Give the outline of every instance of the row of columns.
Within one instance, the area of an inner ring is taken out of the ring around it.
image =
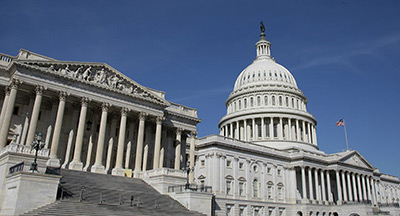
[[[375,206],[379,202],[380,202],[378,194],[380,193],[377,181],[372,176],[339,170],[335,170],[336,189],[337,195],[336,200],[338,204],[343,204],[343,202],[362,202],[367,203],[372,201]],[[325,170],[314,168],[301,166],[300,169],[302,192],[302,199],[305,200],[321,202],[334,202],[332,187],[331,182],[330,170]],[[306,179],[306,172],[308,172],[308,179]],[[307,182],[308,180],[308,189],[307,186]]]
[[[0,149],[4,147],[7,143],[7,139],[18,88],[21,82],[17,80],[13,80],[10,85],[6,87],[6,92],[1,111],[0,119],[2,123],[0,127]],[[66,92],[59,92],[59,100],[54,129],[53,133],[49,158],[47,166],[60,167],[60,160],[57,155],[64,115],[66,99],[68,95]],[[69,166],[70,169],[83,170],[83,165],[81,159],[83,140],[85,130],[88,105],[90,99],[86,97],[82,97],[74,152],[72,161]],[[96,153],[95,162],[91,169],[92,172],[104,173],[103,156],[105,138],[106,134],[107,118],[108,112],[111,105],[108,103],[102,103],[102,110]],[[116,175],[124,175],[123,160],[126,133],[127,115],[130,110],[126,108],[121,108],[121,114],[118,141],[116,160],[115,166],[112,173]],[[39,117],[41,103],[45,87],[41,86],[37,86],[35,99],[33,105],[29,127],[25,144],[30,145],[34,138]],[[138,172],[142,171],[143,147],[145,128],[145,120],[148,114],[144,112],[139,112],[139,121],[137,145],[134,171]],[[163,116],[156,116],[156,128],[153,167],[155,169],[161,168],[160,159],[162,128],[162,124],[165,119]],[[175,162],[174,169],[180,169],[181,163],[181,137],[183,129],[178,128],[176,134]],[[194,150],[196,131],[191,132],[190,151],[190,167],[194,167]],[[67,151],[72,148],[68,147]],[[193,173],[191,173],[192,178],[193,180]]]
[[[301,141],[317,145],[316,128],[312,123],[305,121],[297,119],[286,118],[278,117],[264,117],[260,118],[251,118],[251,124],[247,124],[249,119],[240,120],[223,125],[220,129],[220,135],[236,139],[247,141],[256,140],[277,139],[282,140]],[[261,130],[261,136],[259,136],[259,130]],[[256,121],[260,119],[260,124]]]

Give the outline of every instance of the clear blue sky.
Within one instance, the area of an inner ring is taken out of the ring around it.
[[[288,68],[296,79],[299,87],[309,99],[308,110],[318,121],[317,132],[320,149],[328,153],[337,152],[345,148],[343,127],[337,127],[333,124],[342,117],[346,118],[350,147],[357,150],[369,161],[383,172],[400,176],[400,114],[399,110],[400,100],[400,53],[400,1],[294,1],[188,1],[184,0],[160,1],[19,1],[5,0],[0,3],[0,52],[13,55],[21,48],[62,60],[105,62],[145,86],[164,91],[168,100],[198,109],[199,117],[204,121],[198,125],[200,137],[218,133],[217,124],[226,111],[224,103],[232,89],[236,78],[242,70],[255,59],[255,45],[259,35],[259,21],[263,20],[266,27],[267,38],[272,44],[272,54],[278,62]]]

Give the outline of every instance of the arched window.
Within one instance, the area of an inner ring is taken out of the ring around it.
[[[287,96],[286,99],[285,103],[286,107],[289,107],[289,98]]]
[[[247,99],[245,97],[244,102],[244,106],[243,104],[244,108],[247,108]]]
[[[239,100],[239,111],[241,108],[241,100]]]
[[[290,107],[294,108],[294,98],[292,98],[292,106]]]
[[[254,100],[252,96],[250,99],[250,107],[253,107],[254,105]]]
[[[237,109],[237,105],[235,100],[234,105],[234,110],[232,111],[236,111]]]
[[[272,96],[272,105],[275,106],[275,96]]]
[[[270,180],[267,184],[267,197],[268,199],[272,199],[274,198],[273,195],[273,184]]]
[[[241,177],[237,180],[239,180],[238,185],[239,190],[238,193],[239,191],[239,196],[245,196],[246,194],[246,182],[245,178]]]
[[[227,175],[225,179],[226,183],[226,188],[225,188],[226,190],[225,191],[227,195],[231,195],[232,193],[233,180],[234,180],[232,176],[228,175],[228,177]]]
[[[261,100],[260,96],[257,96],[257,106],[260,106],[261,104]]]
[[[268,96],[265,96],[264,99],[264,105],[268,105]]]
[[[282,106],[282,96],[279,96],[279,106]]]
[[[254,179],[253,182],[252,186],[253,188],[253,197],[258,197],[259,195],[259,184],[257,179]]]
[[[284,195],[284,186],[281,182],[277,184],[277,190],[278,196],[277,194],[279,200],[280,198],[281,200],[285,198]]]

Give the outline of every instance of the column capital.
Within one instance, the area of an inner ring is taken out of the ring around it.
[[[36,95],[42,95],[43,93],[46,89],[44,86],[38,85],[35,87]]]
[[[165,117],[161,116],[157,116],[156,119],[156,123],[157,125],[161,125],[162,123],[165,119]]]
[[[183,128],[177,128],[176,130],[176,134],[179,135],[181,135],[183,131]]]
[[[197,131],[190,131],[190,136],[194,138],[194,136],[195,138],[198,133]]]
[[[129,111],[130,113],[130,109],[124,107],[122,108],[121,109],[121,116],[126,116]]]
[[[90,100],[88,97],[82,97],[81,100],[81,104],[82,106],[86,106],[86,108]]]
[[[140,112],[139,115],[139,119],[140,121],[144,121],[148,115],[146,112]]]
[[[22,83],[22,81],[18,79],[12,79],[9,85],[10,88],[14,89],[18,89],[18,88]]]
[[[6,96],[7,94],[9,97],[11,89],[11,88],[9,85],[5,86],[4,92]]]
[[[68,95],[68,93],[63,91],[60,91],[59,94],[59,100],[61,101],[65,101]]]
[[[111,106],[109,103],[105,102],[103,102],[101,106],[102,107],[102,111],[104,112],[108,112],[108,111]]]

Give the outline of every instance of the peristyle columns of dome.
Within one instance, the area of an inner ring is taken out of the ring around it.
[[[270,139],[273,139],[274,137],[274,124],[273,117],[270,117],[269,122],[269,127],[270,135]]]
[[[243,128],[244,134],[244,141],[248,141],[247,125],[247,120],[245,118],[244,123],[244,130]]]
[[[292,140],[292,129],[291,120],[292,119],[288,118],[288,140]]]
[[[241,136],[240,138],[240,126],[239,121],[236,121],[236,137],[235,138],[239,140],[240,140]]]
[[[262,117],[261,120],[261,139],[264,140],[265,138],[265,128],[264,121],[264,117]]]

